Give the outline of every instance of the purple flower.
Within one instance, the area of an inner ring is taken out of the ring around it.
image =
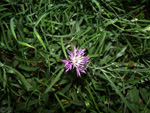
[[[85,72],[88,67],[87,64],[90,60],[88,59],[90,59],[87,54],[87,56],[83,56],[85,55],[85,49],[77,49],[79,48],[76,49],[74,45],[74,52],[69,52],[67,49],[67,51],[69,55],[69,60],[63,60],[61,61],[65,63],[64,69],[65,67],[66,71],[64,72],[66,72],[70,69],[71,71],[72,68],[76,68],[77,76],[81,77],[81,76],[80,72],[85,73],[87,72]]]

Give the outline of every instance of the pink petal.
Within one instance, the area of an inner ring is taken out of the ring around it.
[[[71,60],[62,60],[62,62],[67,63],[71,62],[69,61]]]
[[[77,76],[81,77],[80,72],[78,68],[76,68],[77,74]]]
[[[70,69],[68,67],[68,70],[67,68],[65,72],[66,72]]]

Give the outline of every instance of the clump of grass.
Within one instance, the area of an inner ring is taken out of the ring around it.
[[[72,1],[66,0],[27,1],[29,0],[17,1],[18,0],[8,1],[2,0],[0,3],[0,51],[0,102],[0,111],[3,106],[16,113],[23,112],[43,112],[47,113],[68,112],[81,112],[85,113],[90,112],[94,113],[101,112],[112,112],[110,113],[122,112],[126,113],[131,112],[150,112],[150,90],[149,86],[150,72],[150,56],[149,58],[150,50],[149,46],[150,44],[150,23],[149,6],[150,2],[147,0],[136,1],[126,0],[76,0]],[[67,58],[66,50],[70,50],[74,45],[81,48],[85,48],[90,58],[90,64],[86,74],[82,74],[81,78],[76,76],[76,72],[73,70],[64,73],[62,60]]]

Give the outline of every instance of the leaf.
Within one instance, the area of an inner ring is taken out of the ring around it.
[[[132,107],[136,110],[136,113],[139,113],[139,98],[140,100],[139,96],[139,92],[135,86],[133,89],[129,91],[130,100],[128,100],[132,102],[131,103]]]
[[[122,56],[123,54],[124,56],[125,51],[127,48],[127,46],[124,46],[118,54],[117,52],[116,59]]]
[[[117,87],[109,77],[103,70],[103,72],[104,74],[110,83],[110,84],[114,89],[119,96],[120,96],[122,100],[126,105],[133,113],[137,111],[131,106],[131,105],[125,98],[122,94]]]
[[[35,27],[34,28],[34,33],[42,45],[46,51],[47,51],[46,47],[41,37],[38,33]]]
[[[66,113],[66,111],[64,107],[56,93],[55,94],[54,93],[55,97],[60,105],[62,109],[63,112]]]
[[[53,81],[52,79],[52,81],[48,86],[44,92],[45,93],[47,93],[52,87],[60,78],[61,75],[64,71],[64,69],[61,69],[60,71],[54,79]]]
[[[32,87],[27,81],[25,78],[20,72],[13,68],[9,66],[5,65],[3,66],[7,67],[10,71],[11,69],[13,73],[16,74],[16,75],[19,79],[26,90],[29,91],[31,87],[32,89]]]
[[[39,68],[36,67],[33,67],[22,64],[19,64],[18,68],[19,68],[26,71],[35,71]]]
[[[3,69],[3,74],[4,72],[3,79],[3,86],[5,90],[7,83],[7,77],[5,69]]]
[[[10,23],[10,25],[11,31],[15,39],[17,40],[16,34],[14,28],[14,20],[13,22],[14,18],[11,18]]]
[[[85,104],[83,102],[75,100],[71,100],[70,103],[71,103],[78,106],[83,106]]]
[[[39,18],[36,23],[34,27],[36,27],[43,18],[49,14],[47,13],[44,14],[40,17]]]
[[[35,49],[37,49],[35,47],[29,44],[24,42],[18,41],[19,44],[25,46]]]
[[[32,48],[36,49],[35,48],[35,47],[30,45],[30,44],[23,42],[18,40],[16,35],[14,25],[15,27],[13,19],[14,21],[14,19],[13,17],[10,21],[10,25],[11,31],[14,37],[20,45],[26,46]]]
[[[62,49],[64,53],[66,59],[68,59],[68,57],[64,46],[63,39],[61,36],[61,43]]]

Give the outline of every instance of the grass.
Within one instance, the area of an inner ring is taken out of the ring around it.
[[[21,1],[13,0],[0,0],[0,7],[0,67],[0,112],[3,112],[1,108],[7,108],[5,112],[24,113],[28,112],[37,113],[57,113],[61,112],[68,113],[116,113],[150,113],[150,47],[150,11],[149,7],[150,1],[146,0],[137,1],[137,0],[59,0],[25,0]],[[67,59],[68,57],[66,50],[72,50],[74,45],[80,48],[85,48],[90,58],[90,64],[86,74],[83,74],[78,78],[74,69],[65,73],[63,68],[64,64],[61,60]]]

